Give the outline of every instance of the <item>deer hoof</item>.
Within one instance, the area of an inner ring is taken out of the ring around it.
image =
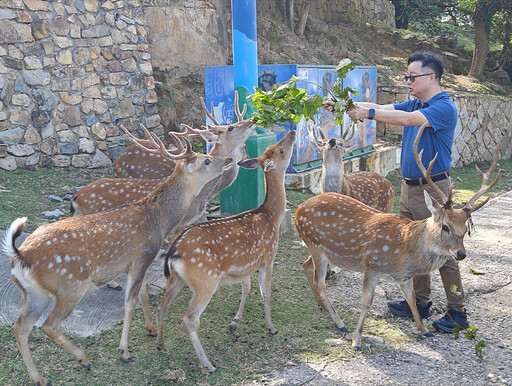
[[[212,374],[219,372],[218,371],[218,369],[216,368],[214,368],[208,371]]]
[[[232,334],[236,331],[238,324],[234,322],[232,322],[229,327],[229,332]]]
[[[125,363],[130,363],[134,362],[134,359],[131,357],[127,357],[129,358],[121,358],[122,362]]]
[[[88,370],[92,369],[91,368],[91,366],[88,362],[87,364],[82,363],[82,360],[77,361],[80,363],[82,367]]]
[[[274,329],[268,329],[269,334],[272,335],[277,335],[278,333],[278,331]]]
[[[158,351],[162,351],[164,347],[163,348],[163,344],[157,344],[157,345],[156,347]]]
[[[432,337],[435,335],[430,331],[429,331],[425,333],[424,332],[423,336],[428,337]]]
[[[357,346],[353,346],[354,350],[357,351],[361,351],[362,349],[360,345],[355,345]]]
[[[340,332],[345,333],[349,332],[348,331],[348,329],[344,326],[340,327],[339,328]]]

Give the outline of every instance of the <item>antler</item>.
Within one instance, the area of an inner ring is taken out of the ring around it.
[[[192,148],[190,143],[185,137],[184,139],[186,143],[187,149],[183,152],[179,154],[172,154],[165,148],[165,144],[155,135],[151,134],[141,123],[141,127],[147,138],[148,139],[139,139],[134,136],[121,124],[120,127],[127,135],[134,144],[141,149],[149,153],[157,154],[161,154],[172,160],[176,160],[184,158],[188,158],[192,153]],[[170,131],[169,135],[183,148],[179,138]],[[151,148],[146,146],[153,146]]]
[[[321,147],[326,143],[325,139],[321,130],[318,130],[322,138],[320,140],[317,136],[316,131],[314,127],[313,121],[309,120],[308,120],[306,125],[309,136],[313,138],[317,145],[317,146]]]
[[[498,181],[501,175],[501,169],[499,169],[497,175],[490,185],[487,185],[488,179],[493,173],[497,164],[499,157],[500,144],[498,144],[493,158],[493,162],[487,172],[483,173],[480,168],[476,164],[475,166],[478,173],[482,179],[482,185],[480,189],[472,196],[464,206],[463,209],[469,214],[479,209],[489,201],[490,197],[488,197],[485,201],[478,205],[474,206],[475,202],[483,195],[489,191]]]
[[[200,99],[204,110],[205,110],[206,115],[212,120],[215,125],[219,125],[218,121],[216,120],[214,110],[214,106],[212,102],[211,105],[211,112],[209,111],[208,110],[205,104],[205,102],[203,98],[201,97]]]
[[[234,102],[235,112],[237,116],[238,121],[242,121],[244,118],[245,114],[247,110],[247,104],[244,104],[244,107],[242,112],[240,112],[239,107],[239,95],[237,90],[235,90],[235,100]]]
[[[434,164],[437,158],[438,153],[436,153],[434,157],[430,162],[427,171],[421,161],[423,152],[423,148],[418,155],[418,146],[420,138],[423,133],[425,128],[429,123],[427,120],[420,128],[415,139],[413,146],[413,151],[414,157],[418,166],[425,178],[430,187],[435,191],[444,204],[448,203],[451,199],[446,197],[439,187],[432,181],[431,176],[431,171]],[[451,198],[451,188],[449,196]]]
[[[350,126],[348,130],[344,133],[343,132],[342,138],[345,142],[350,140],[354,137],[356,130],[355,126],[358,124],[353,121],[352,121]],[[347,139],[347,135],[349,134],[350,131],[351,133],[351,134]],[[352,130],[349,129],[353,128],[352,129]]]

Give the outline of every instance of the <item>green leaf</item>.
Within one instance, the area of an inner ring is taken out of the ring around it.
[[[475,353],[480,360],[483,360],[483,348],[487,347],[486,346],[486,344],[484,341],[480,341],[476,344],[475,349]]]
[[[478,270],[470,267],[468,267],[471,273],[475,275],[484,275],[488,272]]]
[[[478,328],[474,326],[470,326],[465,330],[464,334],[467,340],[473,340],[475,339],[477,334]]]
[[[307,119],[313,119],[322,105],[324,98],[319,95],[308,95],[306,90],[296,87],[300,79],[294,75],[286,82],[279,85],[274,85],[271,91],[265,92],[255,86],[255,93],[249,96],[255,109],[252,118],[255,122],[264,127],[272,126],[278,123],[292,122],[298,123],[303,117]],[[333,96],[330,98],[336,103],[333,112],[335,115],[335,121],[339,124],[343,124],[343,115],[347,109],[355,107],[350,95],[358,95],[357,91],[350,88],[342,89],[342,81],[348,72],[355,67],[354,63],[349,59],[343,59],[334,70],[337,74],[337,78],[334,85],[334,91],[340,98],[340,100]],[[321,86],[317,85],[321,89],[325,89]]]
[[[451,293],[456,295],[459,296],[462,294],[460,293],[462,292],[458,291],[458,286],[454,284],[450,285],[450,291]]]
[[[459,334],[461,329],[459,326],[455,326],[453,330],[454,338],[456,340],[460,339],[459,338]]]

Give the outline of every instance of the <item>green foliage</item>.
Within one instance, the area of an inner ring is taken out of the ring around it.
[[[471,273],[475,275],[485,275],[486,273],[485,271],[481,271],[473,268],[472,267],[468,267]]]
[[[155,86],[158,97],[158,101],[157,104],[163,106],[167,107],[176,108],[177,104],[175,94],[173,90],[165,83],[159,82],[155,82]]]
[[[293,75],[288,81],[282,84],[277,84],[268,92],[263,91],[255,86],[255,93],[250,96],[256,110],[252,117],[254,121],[264,127],[269,127],[281,123],[291,122],[298,123],[303,117],[307,119],[312,119],[322,105],[324,101],[323,97],[319,95],[308,95],[306,90],[295,87],[300,80]],[[339,99],[327,89],[331,95],[331,99],[334,103],[334,109],[333,111],[336,116],[336,122],[340,124],[343,123],[343,115],[346,110],[355,107],[350,95],[358,95],[358,91],[348,87],[343,88],[342,82],[348,72],[356,66],[348,59],[343,59],[333,71],[338,75],[332,90],[338,95]]]
[[[451,284],[450,287],[450,291],[451,293],[456,295],[459,296],[462,294],[460,293],[462,292],[458,291],[458,286],[454,284]]]

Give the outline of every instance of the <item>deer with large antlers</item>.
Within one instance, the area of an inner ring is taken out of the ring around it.
[[[201,364],[211,372],[215,372],[216,368],[210,363],[199,340],[198,333],[201,315],[219,286],[236,282],[242,282],[242,297],[238,311],[230,326],[231,333],[236,329],[241,318],[248,293],[251,285],[250,274],[259,270],[259,285],[264,304],[267,330],[272,334],[277,333],[271,321],[270,309],[271,281],[273,263],[279,240],[279,228],[286,209],[286,194],[284,184],[284,175],[290,160],[296,132],[291,131],[276,144],[269,146],[261,156],[239,162],[242,167],[251,168],[261,166],[264,171],[266,193],[264,201],[259,207],[236,215],[199,224],[182,230],[169,245],[165,253],[165,275],[167,279],[167,286],[158,310],[157,321],[157,348],[163,348],[163,319],[169,305],[186,284],[192,291],[193,295],[188,308],[183,318],[183,327],[191,341]]]
[[[61,325],[87,291],[95,289],[122,274],[127,274],[127,288],[125,296],[125,311],[122,334],[119,346],[122,361],[131,361],[128,346],[129,327],[146,271],[154,259],[161,246],[163,239],[179,225],[192,200],[205,183],[215,178],[233,165],[232,159],[192,153],[190,142],[186,141],[186,149],[178,155],[169,153],[163,143],[146,132],[148,143],[152,144],[153,149],[148,149],[127,131],[131,140],[146,151],[158,153],[175,164],[174,172],[156,189],[140,201],[111,211],[76,217],[65,218],[57,222],[40,226],[17,249],[14,242],[24,228],[26,218],[19,218],[12,223],[7,232],[3,248],[11,259],[13,279],[22,292],[24,301],[21,313],[13,327],[20,352],[32,381],[43,386],[49,383],[38,371],[32,359],[28,343],[28,339],[31,329],[52,299],[56,302],[42,328],[43,332],[62,348],[67,351],[85,367],[90,368],[89,362],[84,352],[62,334]],[[144,314],[150,318],[148,304]],[[169,213],[168,207],[173,207],[173,213]]]
[[[424,325],[417,309],[412,279],[414,275],[429,273],[443,266],[448,259],[463,260],[466,256],[463,239],[467,231],[467,223],[472,213],[483,206],[486,201],[476,206],[476,200],[491,189],[500,178],[501,169],[490,185],[487,180],[493,172],[498,159],[498,149],[492,166],[485,174],[476,168],[482,178],[482,187],[461,210],[453,208],[451,198],[451,189],[447,198],[431,179],[431,170],[437,156],[430,162],[427,170],[420,161],[423,150],[418,154],[418,142],[428,122],[420,128],[413,146],[416,161],[426,180],[443,202],[438,202],[425,191],[424,195],[426,204],[432,214],[428,219],[415,221],[393,214],[387,214],[369,207],[348,196],[335,193],[325,193],[307,200],[298,207],[295,216],[295,224],[300,236],[309,250],[313,263],[304,268],[317,302],[329,312],[336,326],[343,332],[348,331],[327,297],[325,281],[326,266],[330,263],[351,271],[358,271],[364,273],[362,310],[353,339],[352,345],[357,349],[361,349],[361,335],[365,317],[371,306],[375,288],[379,279],[383,278],[400,285],[415,321],[416,326],[423,335],[429,336],[433,335]]]
[[[149,153],[141,150],[136,146],[131,143],[126,149],[114,162],[114,172],[116,177],[121,178],[154,179],[162,179],[167,177],[173,172],[174,164],[163,158],[159,154]],[[200,98],[204,111],[214,124],[204,126],[200,129],[194,129],[184,124],[180,125],[186,129],[183,133],[173,133],[180,136],[185,135],[191,137],[202,137],[206,142],[215,143],[219,143],[218,137],[228,129],[232,131],[232,127],[236,127],[237,123],[230,125],[220,125],[216,119],[212,104],[210,113],[207,108],[203,98]],[[235,91],[235,112],[239,121],[243,121],[247,108],[246,104],[241,113],[238,106],[239,97],[237,91]]]

